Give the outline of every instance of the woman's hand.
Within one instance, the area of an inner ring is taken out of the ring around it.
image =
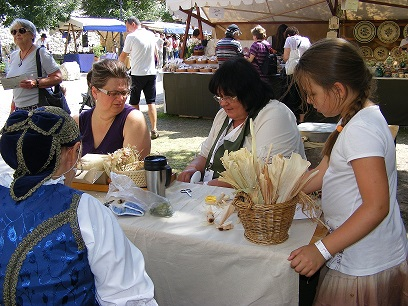
[[[307,277],[310,277],[318,271],[322,267],[325,262],[325,260],[315,245],[306,245],[295,250],[291,252],[290,256],[288,257],[288,261],[291,261],[291,267],[298,273]]]
[[[205,165],[207,160],[206,158],[200,155],[198,155],[182,172],[178,174],[177,179],[179,181],[186,182],[190,182],[190,180],[192,176],[196,171],[200,171],[202,174],[204,171]]]
[[[36,80],[26,79],[28,80],[24,80],[20,81],[19,86],[22,88],[27,89],[31,89],[36,88]]]
[[[199,171],[195,168],[186,168],[186,169],[182,171],[182,172],[178,174],[177,179],[178,181],[185,182],[190,182],[192,175],[197,171]]]

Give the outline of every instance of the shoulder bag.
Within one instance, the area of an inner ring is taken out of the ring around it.
[[[58,84],[54,86],[54,89],[50,88],[39,88],[39,99],[38,103],[39,107],[44,106],[52,106],[59,107],[65,110],[69,114],[71,113],[64,94],[61,89],[60,85]],[[40,56],[40,48],[38,48],[36,52],[36,58],[37,74],[40,79],[42,76],[42,68]]]
[[[296,49],[290,51],[290,53],[288,61],[286,67],[286,74],[288,75],[292,75],[294,72],[294,70],[299,61],[300,57],[299,50],[300,44],[301,46],[301,41],[300,41]]]
[[[273,53],[271,52],[271,48],[266,45],[267,44],[261,43],[265,46],[268,53],[266,56],[264,61],[260,67],[260,69],[263,75],[267,76],[276,75],[277,73],[277,56]]]

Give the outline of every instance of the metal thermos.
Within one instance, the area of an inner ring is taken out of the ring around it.
[[[165,156],[161,156],[155,155],[157,156],[147,156],[144,160],[144,166],[146,174],[146,181],[148,190],[161,196],[165,198],[165,189],[170,183],[172,171],[171,167],[167,164],[167,160]]]

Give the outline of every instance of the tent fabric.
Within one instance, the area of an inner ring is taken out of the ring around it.
[[[183,9],[189,9],[196,4],[201,8],[208,20],[214,24],[223,23],[229,23],[248,22],[252,23],[273,22],[306,22],[327,21],[332,15],[327,0],[166,0],[168,8],[173,11],[177,11],[180,7]],[[407,19],[408,13],[408,9],[407,0],[384,0],[367,2],[359,1],[357,11],[343,11],[343,15],[339,18],[346,20],[402,20]]]
[[[142,25],[148,28],[148,29],[171,34],[184,34],[185,32],[186,25],[185,24],[181,24],[164,22],[152,22],[144,21],[146,22],[142,22]],[[188,34],[192,34],[192,30],[190,29]]]
[[[126,32],[126,27],[125,23],[116,19],[104,18],[100,18],[78,17],[72,17],[65,23],[60,25],[60,29],[68,29],[68,25],[71,24],[75,27],[75,30],[91,31],[93,30],[97,31],[118,32]]]

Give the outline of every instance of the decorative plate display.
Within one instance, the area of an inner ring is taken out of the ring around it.
[[[398,60],[402,59],[403,55],[401,51],[398,46],[396,47],[394,47],[391,51],[391,55],[394,59]]]
[[[400,28],[398,24],[396,22],[392,21],[386,21],[382,23],[378,27],[377,31],[377,35],[380,40],[384,43],[392,43],[396,41],[399,38],[400,34]]]
[[[362,46],[361,48],[360,46],[360,50],[364,58],[369,58],[373,57],[373,51],[370,47],[366,46]]]
[[[386,47],[380,46],[374,49],[374,53],[373,55],[375,59],[379,61],[383,61],[387,58],[389,54],[389,50]]]
[[[408,24],[404,27],[403,32],[403,38],[404,38],[408,37]]]
[[[354,36],[356,40],[362,43],[366,43],[369,42],[374,39],[374,38],[376,34],[376,29],[373,23],[372,23],[368,21],[361,21],[355,25],[353,30]]]

